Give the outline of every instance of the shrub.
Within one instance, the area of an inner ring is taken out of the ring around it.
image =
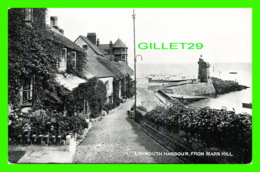
[[[101,115],[101,111],[104,107],[104,105],[106,101],[106,87],[104,83],[96,78],[91,78],[91,79],[84,83],[79,84],[79,86],[73,90],[71,95],[70,96],[70,102],[67,106],[69,107],[70,111],[81,111],[85,108],[83,107],[84,103],[84,99],[85,100],[89,102],[89,107],[91,111],[91,116],[95,118]],[[87,105],[87,103],[84,104]]]
[[[147,112],[147,109],[143,106],[137,106],[136,108],[142,111]]]
[[[37,8],[33,9],[34,21],[31,26],[27,25],[24,20],[24,9],[20,8],[11,8],[8,12],[9,21],[8,24],[8,84],[9,87],[8,92],[8,97],[9,103],[13,105],[15,109],[20,107],[19,95],[21,86],[23,85],[23,78],[30,76],[34,78],[34,109],[44,109],[62,111],[66,101],[66,97],[70,92],[60,85],[55,80],[55,75],[57,72],[57,61],[61,50],[64,46],[51,39],[53,35],[46,29],[45,22],[46,8]],[[83,53],[78,53],[80,64],[84,64]],[[79,65],[75,72],[79,74],[82,69],[82,65]],[[67,65],[70,66],[69,60]],[[72,73],[72,70],[68,71]]]
[[[157,126],[166,128],[170,133],[174,133],[178,134],[178,132],[182,131],[186,133],[186,136],[196,138],[205,143],[209,147],[216,147],[222,149],[231,149],[235,151],[240,154],[244,152],[245,158],[250,158],[250,152],[252,144],[252,116],[245,114],[236,114],[226,111],[217,111],[210,109],[204,108],[196,111],[192,109],[183,107],[179,108],[174,107],[166,108],[161,107],[157,107],[151,111],[146,114],[145,119],[151,122]]]
[[[109,103],[106,104],[105,107],[106,110],[109,111],[115,108],[116,107],[114,103],[109,102]]]
[[[83,129],[88,127],[88,125],[85,119],[80,118],[76,116],[64,116],[64,114],[60,113],[52,113],[47,115],[45,111],[45,110],[40,109],[40,110],[35,111],[28,115],[28,119],[26,118],[17,118],[12,120],[12,124],[10,125],[9,126],[9,138],[11,138],[11,140],[18,140],[18,136],[23,133],[23,126],[28,122],[30,123],[31,129],[31,135],[34,134],[38,135],[43,134],[60,135],[64,136],[70,133],[74,134],[77,133],[82,133]]]

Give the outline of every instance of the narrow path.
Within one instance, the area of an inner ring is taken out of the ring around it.
[[[137,87],[137,100],[138,102],[137,106],[141,105],[142,106],[146,107],[147,110],[150,111],[154,109],[155,107],[160,106],[165,106],[164,104],[160,102],[160,101],[155,95],[153,91],[143,88],[139,87]]]
[[[167,151],[138,128],[138,125],[127,117],[127,112],[133,104],[134,99],[128,100],[119,107],[118,110],[108,115],[101,121],[95,124],[80,145],[78,145],[74,160],[74,163],[182,163],[177,157],[156,155],[159,152],[163,153]],[[155,155],[140,155],[140,153],[151,153],[155,153]]]

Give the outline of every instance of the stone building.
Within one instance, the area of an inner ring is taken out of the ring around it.
[[[113,79],[108,80],[110,86],[113,81],[112,87],[108,87],[113,89],[113,95],[112,99],[108,95],[108,102],[113,102],[117,104],[127,97],[128,92],[130,92],[130,78],[133,74],[133,70],[128,66],[127,61],[127,48],[123,42],[119,39],[113,44],[111,40],[109,44],[100,44],[99,39],[97,39],[96,33],[87,33],[87,36],[81,35],[77,38],[74,42],[83,49],[87,55],[87,59],[90,58],[94,58],[101,64],[111,73],[113,74]]]
[[[199,58],[199,63],[198,61],[199,67],[198,74],[198,78],[200,82],[208,82],[208,81],[210,78],[210,74],[209,70],[210,64],[206,62],[201,58]]]
[[[112,41],[111,40],[109,44],[99,44],[99,39],[98,41],[98,45],[97,45],[100,50],[101,50],[103,54],[111,60],[116,62],[121,61],[123,61],[127,63],[127,53],[128,47],[126,47],[126,46],[120,38],[119,37],[113,45]]]

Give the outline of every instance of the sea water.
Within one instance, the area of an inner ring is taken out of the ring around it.
[[[242,103],[252,103],[252,67],[251,63],[213,63],[210,67],[210,76],[219,78],[225,80],[230,80],[235,81],[242,85],[248,86],[249,88],[240,91],[236,91],[220,95],[192,103],[188,106],[204,107],[208,106],[209,107],[219,109],[225,107],[229,110],[234,110],[238,113],[244,112],[252,114],[252,109],[244,108],[242,107]],[[137,64],[137,77],[139,81],[143,80],[144,81],[147,76],[151,75],[171,75],[184,76],[190,78],[198,78],[198,64]],[[232,74],[232,72],[235,73],[237,74]]]

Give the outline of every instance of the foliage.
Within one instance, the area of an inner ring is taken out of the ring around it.
[[[85,83],[78,84],[80,85],[72,91],[72,94],[70,99],[72,100],[72,106],[74,107],[70,107],[70,109],[77,108],[77,111],[82,111],[83,109],[83,103],[84,99],[89,102],[89,106],[91,111],[91,116],[94,117],[94,118],[99,116],[101,112],[101,111],[104,107],[106,100],[106,88],[105,84],[101,81],[94,77],[90,79]]]
[[[242,90],[248,88],[248,87],[241,85],[240,86],[237,82],[233,81],[225,80],[218,79],[220,78],[211,77],[212,81],[212,83],[215,89],[216,89],[216,93],[219,94],[227,93],[233,91],[237,91]]]
[[[133,83],[132,79],[128,74],[127,78],[128,82],[127,80],[127,98],[129,98],[133,97]]]
[[[218,111],[211,109],[204,108],[199,110],[195,110],[188,108],[181,108],[169,107],[171,108],[156,107],[155,109],[147,113],[145,119],[155,124],[156,126],[166,128],[169,132],[174,133],[172,132],[178,133],[181,131],[183,131],[190,137],[196,138],[201,140],[209,146],[207,147],[216,147],[224,149],[232,148],[234,150],[238,150],[238,152],[242,152],[250,154],[252,143],[252,117],[247,114],[237,114],[229,112],[224,110]]]
[[[105,106],[105,109],[108,111],[114,109],[116,107],[114,103],[109,102],[109,104],[108,102]]]
[[[114,98],[113,96],[113,103],[116,105],[114,106],[119,106],[120,105],[119,92],[119,81],[115,80],[113,82],[113,90],[114,96],[113,94]]]
[[[9,9],[8,42],[9,59],[8,60],[8,70],[9,90],[8,94],[9,102],[15,108],[19,108],[20,104],[19,99],[19,93],[25,77],[30,77],[34,78],[34,105],[34,109],[45,109],[63,111],[66,102],[66,98],[69,94],[68,90],[61,86],[55,80],[55,75],[57,72],[57,61],[59,60],[59,56],[64,45],[58,43],[52,40],[52,35],[50,31],[45,28],[45,17],[47,9],[43,8],[33,9],[33,22],[30,24],[26,24],[24,20],[25,16],[24,9],[18,8]],[[74,73],[82,78],[81,70],[82,72],[85,60],[84,55],[80,53],[77,53],[78,57],[78,64],[75,70],[71,70],[70,58],[68,64],[68,72]]]
[[[138,109],[142,111],[147,112],[147,109],[143,106],[137,106],[136,109]]]
[[[85,75],[83,74],[83,70],[85,66],[86,60],[85,54],[84,54],[81,52],[77,52],[76,61],[76,69],[72,64],[75,62],[72,62],[72,58],[67,58],[67,68],[66,72],[80,77],[80,78],[87,79]]]
[[[45,111],[45,110],[40,109],[36,111],[35,111],[28,115],[27,119],[26,120],[22,117],[12,119],[12,123],[9,127],[9,138],[14,142],[18,140],[18,136],[22,134],[23,132],[23,127],[29,123],[31,129],[30,130],[30,135],[36,134],[37,135],[43,134],[43,135],[47,134],[56,136],[60,135],[64,137],[69,134],[82,133],[83,129],[88,127],[88,125],[85,120],[76,116],[67,116],[62,113],[50,113]],[[42,120],[43,118],[44,116],[44,120]]]

